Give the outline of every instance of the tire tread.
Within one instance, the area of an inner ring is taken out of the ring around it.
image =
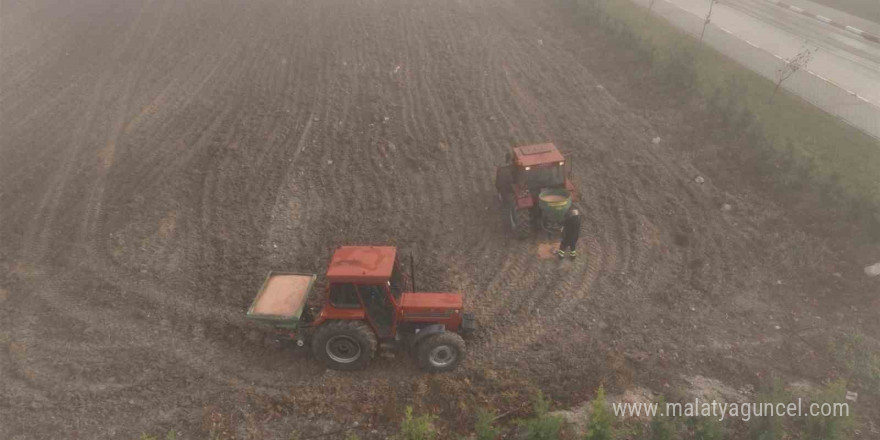
[[[427,372],[434,373],[440,373],[454,370],[466,357],[466,345],[464,340],[459,334],[451,332],[444,332],[429,336],[418,344],[417,351],[417,360],[421,369]],[[431,365],[428,359],[428,355],[431,349],[442,344],[447,344],[455,347],[458,352],[456,360],[450,366],[442,368],[435,367]]]
[[[378,344],[377,337],[371,328],[363,321],[345,320],[337,320],[322,324],[315,332],[312,339],[312,348],[315,358],[321,360],[328,368],[340,370],[353,370],[365,368],[370,362],[374,358]],[[360,342],[367,346],[361,348],[366,351],[366,356],[350,364],[338,364],[333,361],[327,356],[325,347],[328,340],[333,336],[340,334],[345,334],[353,337]]]

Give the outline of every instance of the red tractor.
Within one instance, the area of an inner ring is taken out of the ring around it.
[[[415,293],[406,289],[407,284],[413,285],[412,279],[403,274],[395,246],[343,246],[335,251],[326,273],[327,286],[317,307],[308,307],[307,303],[317,276],[313,274],[289,273],[270,273],[247,313],[248,318],[273,324],[283,336],[294,340],[301,348],[309,339],[314,356],[330,368],[340,370],[354,370],[366,367],[380,346],[402,347],[413,353],[421,368],[429,372],[445,372],[453,370],[466,357],[465,343],[461,335],[476,329],[473,314],[463,312],[463,297],[461,293]]]
[[[495,183],[499,199],[512,232],[519,238],[526,238],[534,228],[539,226],[549,231],[558,231],[566,213],[572,205],[572,200],[577,198],[577,191],[570,179],[571,167],[553,143],[546,143],[513,148],[513,154],[507,153],[507,164],[497,168]]]

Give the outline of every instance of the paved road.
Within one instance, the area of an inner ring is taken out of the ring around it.
[[[868,133],[880,139],[880,44],[869,41],[851,32],[778,6],[766,0],[725,0],[714,6],[711,25],[707,31],[705,42],[766,77],[774,79],[781,64],[780,59],[791,57],[806,47],[818,49],[806,72],[791,78],[785,86],[789,90]],[[679,27],[698,36],[709,7],[709,0],[656,0],[654,11]],[[815,12],[836,21],[855,23],[872,31],[880,26],[840,12],[823,8]],[[798,0],[798,6],[805,9],[815,5],[808,1]],[[633,0],[638,4],[647,5],[649,0]]]
[[[776,0],[786,3],[791,6],[797,7],[803,9],[809,13],[820,15],[846,26],[857,28],[875,35],[880,35],[880,23],[867,20],[850,14],[841,10],[831,8],[811,0]]]

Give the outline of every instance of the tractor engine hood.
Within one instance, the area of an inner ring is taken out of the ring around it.
[[[401,307],[404,318],[408,320],[430,318],[455,318],[460,317],[463,304],[463,295],[460,293],[419,293],[407,292],[402,294]]]

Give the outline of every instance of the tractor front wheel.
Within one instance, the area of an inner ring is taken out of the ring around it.
[[[312,342],[313,353],[317,359],[321,360],[330,369],[350,371],[365,368],[374,356],[376,351],[377,341],[376,335],[368,325],[361,321],[333,321],[322,325],[316,330]]]
[[[515,205],[511,207],[509,215],[510,219],[511,228],[515,236],[520,239],[524,239],[528,237],[531,231],[531,214],[529,209],[517,209]]]
[[[419,365],[424,371],[432,373],[442,373],[454,370],[464,358],[466,354],[466,349],[465,342],[459,334],[450,332],[443,332],[428,337],[419,343],[417,349],[417,358]]]

